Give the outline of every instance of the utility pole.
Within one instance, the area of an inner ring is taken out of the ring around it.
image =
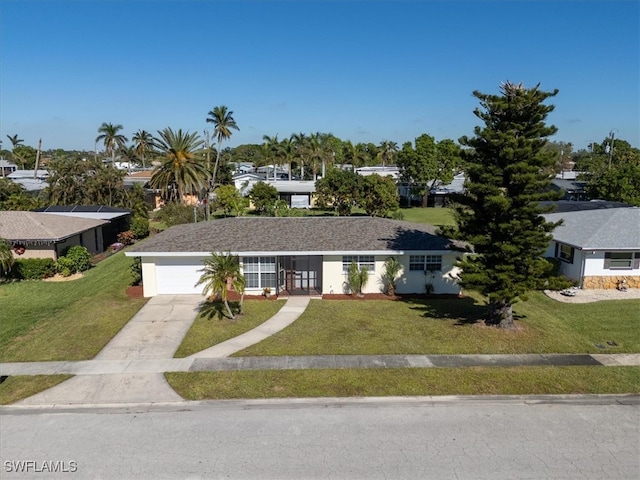
[[[41,147],[42,141],[40,138],[39,140],[37,152],[35,163],[34,178],[35,179],[37,179],[38,172],[40,159],[41,151]]]
[[[208,222],[210,219],[210,210],[209,201],[211,185],[212,180],[208,178],[207,182],[207,186],[205,196],[205,218]],[[209,132],[206,130],[204,130],[205,143],[206,155],[206,164],[207,172],[210,172],[210,141]]]
[[[611,169],[612,158],[613,154],[614,146],[614,134],[613,129],[610,133],[610,139],[609,158],[609,169]]]

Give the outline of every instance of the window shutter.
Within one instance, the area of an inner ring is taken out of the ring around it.
[[[555,246],[555,252],[554,256],[555,258],[559,258],[559,245],[556,241]]]
[[[640,252],[635,252],[634,257],[633,265],[633,269],[640,269]]]
[[[604,257],[604,269],[610,269],[611,253],[612,252],[605,252]]]

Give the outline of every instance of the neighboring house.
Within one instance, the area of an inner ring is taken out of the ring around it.
[[[588,182],[577,179],[575,175],[567,175],[572,172],[564,172],[564,174],[558,174],[551,182],[550,186],[553,191],[561,192],[563,196],[562,199],[572,201],[586,201],[588,198],[585,188]]]
[[[57,205],[35,210],[43,213],[90,219],[105,220],[109,222],[102,227],[102,233],[104,245],[110,245],[116,242],[119,234],[130,229],[132,214],[131,210],[105,206],[87,205],[63,206]]]
[[[425,293],[427,284],[432,285],[434,294],[460,294],[460,288],[456,282],[455,259],[461,255],[461,246],[448,239],[436,235],[434,226],[373,217],[236,217],[172,227],[132,247],[125,255],[141,257],[144,292],[146,297],[162,294],[196,294],[202,292],[202,286],[196,286],[205,259],[213,252],[223,253],[230,252],[240,257],[242,270],[247,282],[246,287],[247,293],[261,293],[267,286],[272,292],[284,294],[317,294],[344,293],[347,288],[347,270],[352,261],[369,270],[371,276],[363,293],[381,292],[382,288],[380,281],[386,259],[391,256],[398,258],[404,268],[396,283],[396,291],[400,294]]]
[[[39,169],[40,170],[16,170],[7,176],[7,177],[15,183],[22,185],[24,187],[25,191],[36,194],[42,190],[49,186],[47,181],[48,171]]]
[[[547,214],[543,216],[548,220],[554,222],[562,219],[564,223],[553,231],[553,239],[546,255],[561,260],[561,272],[569,278],[578,281],[581,287],[587,289],[601,288],[608,289],[618,288],[623,280],[629,288],[640,288],[640,207],[629,208],[608,208]]]
[[[18,168],[16,164],[3,158],[0,158],[0,177],[5,177],[17,170]]]
[[[451,183],[445,185],[441,183],[436,183],[436,186],[430,190],[428,197],[428,207],[448,207],[455,198],[456,195],[460,195],[464,193],[464,189],[465,175],[462,173],[455,176]],[[417,195],[413,192],[410,184],[406,183],[398,183],[398,190],[399,195],[408,205],[420,205],[422,202],[422,195]],[[429,186],[432,181],[428,182]]]
[[[365,167],[356,168],[355,172],[362,176],[367,176],[377,174],[383,177],[387,176],[391,176],[394,180],[398,180],[400,176],[400,169],[396,166],[369,166]]]
[[[233,180],[236,187],[243,196],[248,196],[254,185],[259,182],[263,182],[276,188],[279,198],[285,201],[290,208],[308,208],[314,205],[315,185],[315,181],[291,180],[279,180],[267,179],[262,175],[251,173],[245,173],[243,174],[234,175]]]
[[[52,258],[56,260],[63,255],[68,247],[79,245],[86,247],[93,255],[104,251],[102,227],[109,222],[105,220],[71,217],[38,212],[18,211],[0,211],[0,238],[6,239],[13,245],[14,257],[19,258]]]

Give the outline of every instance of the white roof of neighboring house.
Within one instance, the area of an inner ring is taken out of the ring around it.
[[[545,214],[544,217],[549,221],[556,221],[563,220],[563,225],[557,227],[553,232],[553,240],[584,250],[633,250],[640,251],[640,207],[628,207],[626,208],[617,208],[577,211],[559,213]]]
[[[18,211],[0,211],[0,237],[12,241],[35,242],[55,242],[108,223],[106,220],[101,220],[60,216],[38,212]]]
[[[49,174],[47,170],[38,169],[38,171],[32,170],[22,170],[18,169],[9,174],[7,177],[13,180],[16,179],[24,179],[45,178],[49,176]]]

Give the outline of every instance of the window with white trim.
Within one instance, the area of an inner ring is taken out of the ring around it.
[[[442,271],[442,255],[410,255],[409,270],[411,271]]]
[[[605,252],[604,267],[606,269],[630,269],[634,268],[634,252]]]
[[[271,288],[276,288],[277,284],[276,279],[276,257],[243,257],[243,274],[245,278],[247,289],[262,288],[268,287]]]
[[[569,263],[573,263],[574,256],[574,252],[575,252],[574,248],[565,244],[559,243],[555,245],[557,246],[556,253],[556,258]]]
[[[371,273],[375,272],[375,259],[373,255],[346,255],[342,257],[342,267],[343,273],[348,273],[350,264],[354,261],[360,269],[364,269]]]

